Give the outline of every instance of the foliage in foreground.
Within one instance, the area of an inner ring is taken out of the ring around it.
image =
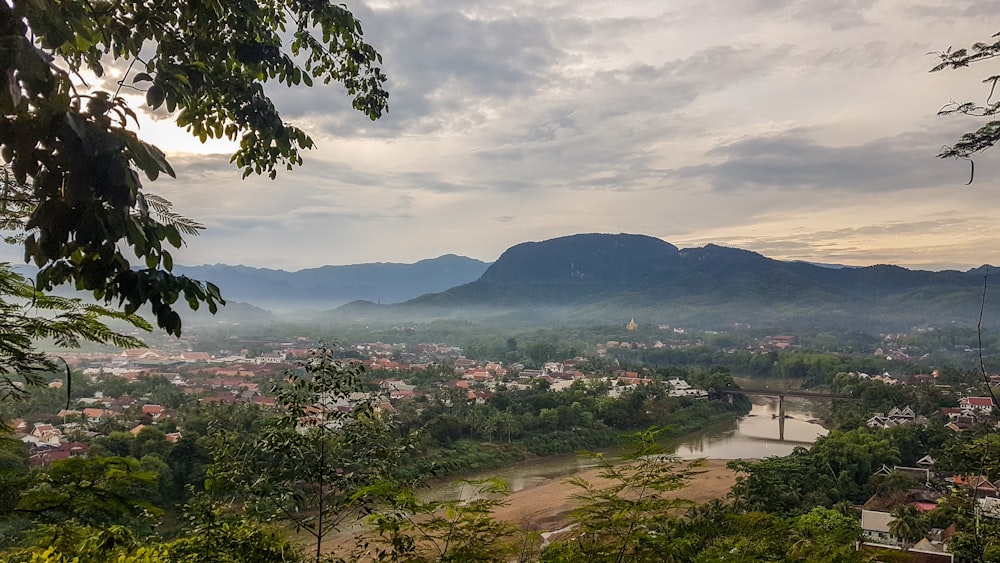
[[[360,493],[365,487],[390,482],[393,469],[399,465],[407,447],[406,440],[399,439],[379,410],[380,395],[366,391],[365,367],[357,362],[345,362],[336,358],[330,348],[321,346],[310,351],[310,356],[299,364],[301,372],[289,371],[276,393],[278,402],[286,411],[285,415],[264,420],[259,435],[252,437],[241,436],[233,432],[219,432],[216,437],[213,468],[206,486],[213,494],[241,504],[248,513],[261,519],[285,521],[297,531],[304,531],[315,539],[315,554],[318,562],[324,538],[369,511],[369,499]]]
[[[509,492],[503,480],[495,479],[459,481],[468,487],[468,498],[424,501],[410,490],[395,491],[388,495],[389,508],[373,514],[365,522],[373,531],[360,537],[352,557],[382,561],[430,561],[449,562],[530,560],[534,554],[537,538],[510,523],[496,520],[492,513],[494,509],[507,503],[501,498]],[[379,494],[373,489],[369,492]]]
[[[611,483],[598,485],[577,477],[571,478],[568,482],[581,490],[574,496],[582,505],[571,513],[571,519],[575,525],[569,538],[545,550],[543,561],[584,561],[605,562],[669,560],[684,556],[684,543],[676,541],[673,531],[685,511],[693,506],[692,502],[671,494],[684,487],[698,472],[703,460],[683,464],[677,459],[666,455],[657,442],[659,430],[647,430],[626,437],[626,452],[621,462],[607,460],[602,463],[600,478]]]
[[[144,192],[139,173],[154,182],[161,174],[176,175],[160,149],[141,140],[129,127],[138,117],[120,94],[122,87],[144,91],[148,109],[162,111],[200,140],[224,138],[240,143],[231,160],[245,173],[276,175],[277,168],[302,164],[300,152],[313,147],[313,141],[299,128],[284,121],[263,88],[266,82],[278,82],[289,86],[312,85],[314,80],[343,84],[355,108],[375,120],[388,108],[379,53],[363,39],[360,23],[346,7],[327,1],[265,0],[243,3],[187,1],[113,2],[13,0],[0,5],[0,152],[20,190],[18,202],[25,215],[24,256],[38,267],[37,282],[42,290],[69,283],[108,303],[115,302],[129,314],[148,304],[159,326],[171,334],[181,334],[181,320],[174,308],[179,298],[195,309],[203,303],[213,312],[223,301],[217,287],[174,274],[170,248],[180,248],[183,236],[196,234],[200,224],[179,220],[161,200]],[[124,62],[124,73],[104,79],[105,71],[121,71],[107,62]],[[91,73],[100,80],[93,86],[83,84],[82,75]],[[6,209],[0,211],[0,224],[7,224]]]

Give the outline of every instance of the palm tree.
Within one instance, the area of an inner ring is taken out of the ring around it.
[[[508,443],[511,442],[512,433],[518,430],[518,419],[509,411],[503,411],[497,418],[499,429],[507,434]]]
[[[923,538],[929,530],[929,526],[918,509],[912,505],[904,505],[893,510],[892,515],[893,519],[889,523],[889,530],[891,534],[901,541],[902,541],[905,549],[909,549],[913,544]]]

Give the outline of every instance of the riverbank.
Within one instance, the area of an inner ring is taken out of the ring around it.
[[[702,472],[694,476],[685,487],[671,493],[673,497],[687,499],[700,504],[726,497],[739,476],[725,467],[730,459],[757,459],[765,457],[787,455],[796,447],[809,445],[826,430],[806,421],[814,417],[811,408],[802,408],[810,403],[800,401],[786,411],[797,418],[786,418],[782,437],[779,422],[774,416],[778,411],[777,400],[762,399],[755,402],[750,413],[739,418],[731,416],[704,417],[699,431],[674,435],[664,441],[664,450],[684,459],[707,458]],[[467,471],[429,483],[429,488],[417,491],[425,499],[465,499],[470,491],[453,483],[455,478],[480,479],[496,476],[504,480],[511,490],[505,505],[496,509],[494,514],[498,519],[509,522],[527,530],[540,533],[561,530],[569,524],[571,511],[580,505],[573,497],[581,490],[565,482],[571,478],[580,478],[599,485],[601,470],[593,459],[568,454],[559,456],[532,456],[518,463],[496,468]],[[362,531],[359,526],[339,534],[324,545],[330,550],[353,545],[353,538]],[[613,457],[615,449],[601,449]]]
[[[611,484],[600,477],[601,468],[588,466],[571,473],[549,478],[539,479],[519,483],[519,487],[505,498],[505,504],[496,508],[492,514],[499,520],[511,523],[526,531],[541,533],[562,530],[571,524],[570,514],[580,503],[574,496],[582,490],[567,481],[571,478],[578,478],[597,485]],[[729,460],[719,459],[707,459],[694,477],[683,488],[664,494],[669,498],[682,498],[701,504],[717,499],[725,499],[739,475],[725,467]],[[348,556],[357,538],[364,533],[363,527],[357,523],[331,535],[323,541],[323,552],[329,555]],[[461,494],[449,495],[440,493],[457,491],[447,486],[442,486],[433,496],[459,497]],[[299,534],[304,546],[309,540],[305,535]],[[532,462],[526,462],[527,466],[536,465]]]
[[[529,531],[545,532],[561,529],[570,523],[570,514],[580,503],[573,497],[582,490],[568,483],[568,478],[545,480],[525,487],[510,494],[506,499],[507,503],[493,512],[497,519],[509,522]],[[729,460],[709,459],[685,487],[665,494],[671,498],[683,498],[699,504],[726,497],[739,476],[725,467]],[[602,484],[601,468],[591,468],[577,473],[572,476],[598,485]]]

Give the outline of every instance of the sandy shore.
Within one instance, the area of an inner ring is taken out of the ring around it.
[[[516,491],[506,497],[507,504],[496,509],[494,513],[498,519],[510,522],[527,531],[540,532],[552,532],[563,529],[570,524],[569,514],[579,504],[572,496],[582,490],[566,482],[569,476],[545,480]],[[671,493],[673,497],[704,503],[714,499],[725,498],[736,480],[737,474],[725,468],[728,460],[708,459],[686,486]],[[347,555],[357,536],[363,532],[359,524],[328,536],[323,543],[323,552],[330,554]],[[581,470],[573,475],[592,483],[601,485],[600,468]],[[300,538],[305,545],[309,541],[300,534]]]
[[[507,497],[508,504],[497,509],[494,513],[498,519],[514,523],[526,530],[542,532],[558,530],[569,524],[569,513],[579,505],[572,495],[579,493],[582,489],[567,483],[565,479],[553,479],[516,491]],[[710,459],[698,470],[703,471],[692,478],[685,487],[673,492],[670,496],[687,499],[698,503],[702,503],[727,496],[738,475],[725,467],[728,460]],[[591,469],[577,473],[575,476],[595,484],[600,484],[599,469]]]

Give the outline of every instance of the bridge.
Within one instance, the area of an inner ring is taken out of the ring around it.
[[[785,397],[797,397],[815,399],[821,399],[855,401],[859,401],[860,399],[848,396],[816,391],[796,389],[743,388],[739,389],[730,389],[718,390],[719,393],[728,395],[731,403],[733,395],[739,394],[772,397],[777,397],[779,400],[779,411],[778,415],[779,423],[779,437],[780,441],[784,441],[784,426],[785,418],[784,401]]]

